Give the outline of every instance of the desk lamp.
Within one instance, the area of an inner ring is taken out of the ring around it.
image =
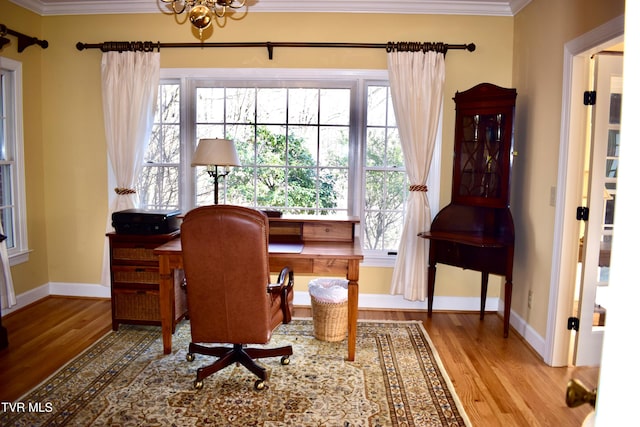
[[[230,166],[239,166],[240,162],[233,141],[226,139],[200,139],[191,164],[193,166],[207,166],[207,172],[214,180],[214,202],[218,205],[219,179],[227,176],[230,171]],[[219,167],[223,168],[222,172],[217,171]]]

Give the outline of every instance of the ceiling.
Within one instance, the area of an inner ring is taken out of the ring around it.
[[[427,14],[478,15],[493,16],[513,16],[533,0],[366,0],[247,0],[250,12],[313,12],[376,13]],[[42,16],[65,15],[136,13],[153,13],[166,10],[167,5],[158,0],[9,0]]]

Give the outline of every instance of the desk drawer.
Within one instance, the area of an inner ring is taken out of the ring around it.
[[[318,222],[305,222],[303,225],[303,241],[337,241],[348,242],[353,241],[353,224],[348,222],[335,222],[329,221],[325,222],[322,221]]]
[[[507,248],[502,247],[496,248],[484,248],[445,241],[431,241],[433,246],[435,242],[436,262],[476,271],[482,271],[493,274],[500,275],[505,275],[507,266]]]
[[[293,273],[313,273],[313,268],[314,262],[312,259],[278,258],[270,257],[269,262],[270,268],[270,272],[274,273],[278,273],[281,269],[287,266],[295,272]]]
[[[159,272],[158,268],[148,267],[122,266],[112,265],[112,277],[114,283],[134,283],[155,284],[159,284]]]
[[[348,268],[348,261],[343,259],[315,259],[313,263],[313,273],[320,275],[346,275]]]
[[[158,262],[158,257],[154,253],[155,247],[160,246],[157,244],[147,246],[136,246],[134,245],[130,246],[126,245],[112,247],[111,252],[112,262],[125,261],[145,261]]]

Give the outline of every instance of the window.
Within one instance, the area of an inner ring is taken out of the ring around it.
[[[5,58],[0,57],[0,220],[4,233],[7,237],[6,242],[11,265],[28,260],[25,200],[22,124],[22,86],[21,63]]]
[[[200,138],[226,138],[234,140],[242,166],[234,168],[221,184],[220,201],[263,209],[276,209],[290,214],[353,215],[361,218],[359,233],[367,259],[393,260],[399,244],[407,195],[407,180],[385,71],[374,72],[269,70],[208,70],[211,76],[184,76],[195,70],[177,70],[184,77],[172,78],[171,70],[163,70],[154,127],[138,187],[142,207],[150,209],[180,209],[185,212],[195,206],[213,204],[213,184],[204,167],[191,168],[189,162]]]
[[[236,167],[227,179],[226,200],[231,203],[265,209],[277,208],[285,213],[325,215],[349,214],[349,152],[351,129],[350,115],[353,87],[323,86],[299,87],[304,84],[300,82],[294,87],[272,87],[268,82],[252,87],[207,87],[200,84],[196,87],[196,139],[225,137],[234,140],[242,166]],[[196,190],[196,205],[211,204],[211,181],[202,169],[197,175]]]
[[[174,210],[183,208],[180,189],[185,187],[180,182],[179,177],[188,172],[187,165],[181,165],[180,96],[180,85],[176,83],[162,83],[159,88],[158,95],[158,104],[154,120],[151,137],[144,158],[144,165],[141,171],[137,187],[141,207],[153,210]]]
[[[402,228],[404,213],[404,207],[407,195],[407,181],[402,152],[391,101],[390,91],[388,85],[369,85],[367,95],[366,122],[366,143],[364,169],[364,192],[365,196],[364,209],[364,247],[374,250],[386,251],[395,251],[399,244]]]

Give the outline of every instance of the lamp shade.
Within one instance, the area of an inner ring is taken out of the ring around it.
[[[240,163],[234,143],[232,140],[224,139],[200,139],[192,160],[191,166],[209,166],[213,165],[218,166],[239,166]]]

